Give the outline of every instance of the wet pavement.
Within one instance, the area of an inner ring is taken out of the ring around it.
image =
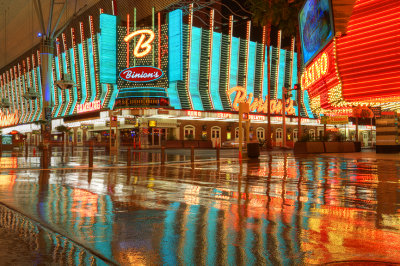
[[[39,263],[46,263],[50,257],[57,263],[79,264],[160,265],[290,265],[311,264],[354,265],[400,263],[400,166],[399,155],[378,155],[373,152],[295,156],[289,151],[263,152],[259,160],[244,160],[241,166],[234,150],[221,150],[221,159],[217,162],[215,150],[196,150],[196,161],[193,166],[190,161],[190,150],[167,150],[166,165],[160,165],[161,155],[160,150],[133,152],[131,166],[127,167],[127,150],[122,150],[119,156],[109,156],[100,148],[94,150],[93,168],[88,168],[88,149],[82,148],[53,150],[50,170],[41,169],[39,152],[33,153],[32,147],[26,155],[24,151],[10,153],[4,152],[0,162],[0,225],[15,233],[29,246]]]

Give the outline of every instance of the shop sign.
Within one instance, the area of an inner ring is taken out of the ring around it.
[[[305,90],[314,84],[318,81],[328,73],[328,56],[326,52],[324,52],[311,64],[305,70],[301,77],[301,87],[304,91]]]
[[[155,81],[161,78],[164,74],[162,70],[158,68],[150,66],[137,66],[135,67],[131,67],[121,71],[119,76],[123,79],[130,82],[150,82]]]
[[[186,111],[187,116],[196,117],[201,117],[202,112],[200,111],[192,110],[188,110],[190,111]]]
[[[96,111],[101,109],[101,101],[99,100],[98,100],[91,102],[87,102],[83,104],[78,104],[77,107],[77,113],[83,113],[87,112]]]
[[[81,124],[80,128],[82,129],[86,129],[90,130],[94,129],[94,124]]]
[[[18,123],[19,119],[18,111],[15,111],[15,113],[5,114],[3,114],[0,110],[0,127],[5,127],[14,125]]]
[[[134,118],[125,118],[125,124],[128,125],[136,125],[136,119]]]
[[[348,124],[348,116],[340,115],[338,116],[322,116],[321,119],[321,123],[324,124],[331,124],[335,125],[340,124]]]
[[[217,118],[224,118],[225,119],[232,118],[232,114],[230,113],[217,113]]]
[[[117,98],[115,102],[114,108],[120,108],[141,107],[149,107],[164,106],[168,106],[169,104],[169,100],[165,98],[153,97],[143,97],[139,98],[135,97],[132,97],[128,98]]]
[[[148,126],[151,127],[156,127],[157,125],[157,121],[153,120],[149,120],[151,121],[148,121]]]
[[[239,103],[246,102],[250,104],[250,112],[267,113],[268,111],[268,105],[267,96],[264,100],[260,98],[253,98],[253,94],[251,93],[247,95],[247,89],[240,86],[235,86],[227,91],[228,97],[234,93],[236,93],[235,97],[233,101],[232,106],[233,110],[239,111]],[[282,115],[282,100],[270,100],[270,108],[271,114],[278,114]],[[295,110],[293,106],[293,100],[289,98],[286,102],[286,111],[287,115],[295,115]]]
[[[265,116],[261,115],[255,115],[249,114],[249,119],[252,120],[257,120],[261,121],[265,120]]]
[[[111,122],[112,122],[111,127],[119,127],[120,125],[120,121],[112,121]],[[110,122],[111,121],[107,121],[106,122],[106,127],[110,127]]]
[[[369,108],[373,113],[375,118],[376,117],[381,117],[381,107],[369,107]]]

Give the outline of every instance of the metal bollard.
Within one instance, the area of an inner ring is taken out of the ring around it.
[[[28,155],[28,147],[26,144],[25,149],[25,156],[27,159]]]
[[[44,169],[48,169],[49,165],[48,146],[44,146],[42,150],[42,168]]]
[[[216,157],[218,164],[220,160],[220,149],[217,145],[216,153]]]
[[[90,146],[89,149],[89,167],[93,167],[93,146]]]
[[[161,149],[161,164],[164,164],[165,162],[165,146],[162,146]]]
[[[127,166],[130,167],[131,165],[131,148],[128,148],[127,153]]]
[[[191,146],[191,163],[194,164],[194,146]]]

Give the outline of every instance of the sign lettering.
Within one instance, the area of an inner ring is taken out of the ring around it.
[[[326,52],[325,52],[308,67],[305,70],[301,77],[301,87],[304,91],[305,90],[314,84],[324,76],[328,73],[328,56]]]
[[[98,100],[91,102],[87,102],[83,104],[78,104],[77,107],[77,113],[82,113],[99,110],[101,109],[101,101],[99,100]]]
[[[127,35],[124,39],[125,42],[128,42],[136,36],[140,36],[139,40],[136,45],[133,51],[134,56],[140,58],[145,56],[151,52],[152,48],[151,44],[153,41],[155,37],[155,35],[153,31],[145,29],[141,30],[138,30]],[[149,36],[147,40],[145,40],[146,38],[146,34]]]
[[[137,66],[135,67],[128,68],[120,72],[120,77],[125,80],[131,82],[149,82],[157,80],[161,78],[164,74],[162,70],[155,67],[145,66]]]
[[[268,111],[268,105],[267,96],[264,100],[260,98],[253,98],[253,93],[247,94],[247,89],[239,86],[229,89],[227,93],[229,98],[233,93],[236,93],[235,97],[232,104],[232,108],[236,111],[239,111],[239,102],[248,102],[250,106],[250,112],[267,113]],[[282,100],[271,100],[270,104],[270,108],[271,114],[282,114],[283,109],[282,108]],[[287,115],[295,115],[295,110],[293,106],[293,100],[289,98],[286,102],[286,111]]]

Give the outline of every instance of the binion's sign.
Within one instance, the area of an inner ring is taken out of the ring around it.
[[[268,113],[268,105],[267,96],[264,100],[261,98],[253,98],[253,93],[247,94],[247,89],[240,86],[237,86],[232,88],[227,91],[228,97],[229,97],[234,93],[236,93],[232,105],[233,110],[238,111],[240,102],[248,102],[250,106],[250,112]],[[270,108],[271,114],[282,114],[283,110],[283,105],[282,100],[270,100]],[[293,100],[289,98],[286,102],[286,106],[285,112],[286,110],[287,115],[295,115],[295,110],[293,106]]]
[[[134,67],[128,68],[122,71],[121,71],[119,76],[123,79],[130,82],[151,82],[160,79],[164,74],[162,70],[158,68],[154,67],[146,66],[138,66]]]

